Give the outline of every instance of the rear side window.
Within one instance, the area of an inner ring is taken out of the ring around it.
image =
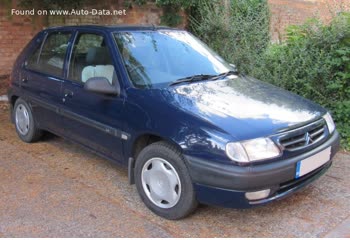
[[[33,53],[28,59],[27,64],[27,68],[55,76],[61,77],[63,73],[64,61],[66,54],[70,37],[71,37],[71,33],[67,32],[55,32],[48,35],[41,49],[39,48],[35,51]]]
[[[102,35],[91,33],[79,33],[74,44],[71,59],[69,70],[69,79],[75,81],[79,82],[84,83],[91,78],[96,77],[103,77],[107,79],[112,85],[117,81],[116,77],[116,73],[112,62],[112,58],[110,54],[109,50],[106,44],[105,39]]]

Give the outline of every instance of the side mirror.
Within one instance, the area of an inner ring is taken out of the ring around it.
[[[90,78],[85,82],[84,87],[85,90],[97,93],[112,95],[119,95],[120,92],[120,88],[118,83],[117,86],[112,86],[106,77],[93,77],[91,78]]]
[[[231,66],[232,70],[233,71],[238,73],[238,70],[235,64],[230,63],[229,65]]]

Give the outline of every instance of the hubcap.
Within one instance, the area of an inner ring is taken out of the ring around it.
[[[29,127],[30,121],[28,112],[26,108],[23,104],[19,104],[16,109],[15,116],[15,118],[16,126],[18,130],[22,135],[26,135],[29,131]]]
[[[181,184],[180,179],[174,167],[167,161],[161,158],[153,158],[148,160],[143,167],[141,176],[143,189],[149,199],[156,205],[161,208],[170,208],[176,205],[180,199],[181,191]]]

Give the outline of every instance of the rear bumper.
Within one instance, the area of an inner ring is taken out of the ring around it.
[[[203,203],[213,205],[218,205],[226,207],[246,208],[257,205],[265,204],[272,201],[283,198],[297,191],[315,180],[327,171],[333,161],[330,161],[317,169],[300,178],[295,179],[296,168],[297,162],[313,155],[331,146],[331,160],[339,148],[339,135],[336,130],[331,137],[331,138],[316,148],[299,156],[284,160],[270,163],[253,166],[245,166],[227,165],[195,159],[190,157],[186,157],[187,163],[196,191],[198,200]],[[262,190],[267,188],[271,189],[270,195],[265,199],[253,201],[248,201],[245,197],[246,192]]]

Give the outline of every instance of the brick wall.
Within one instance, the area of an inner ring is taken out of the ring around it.
[[[43,19],[39,17],[26,16],[18,17],[14,17],[10,15],[9,9],[16,7],[14,2],[2,0],[0,3],[0,81],[5,78],[10,73],[13,63],[19,52],[32,38],[38,31],[42,29],[43,25]]]
[[[271,15],[272,13],[271,22],[271,32],[273,41],[279,41],[283,39],[284,32],[286,26],[293,24],[301,24],[305,22],[308,18],[315,17],[319,17],[326,23],[330,21],[334,15],[344,10],[350,10],[350,0],[268,0],[270,5]]]

